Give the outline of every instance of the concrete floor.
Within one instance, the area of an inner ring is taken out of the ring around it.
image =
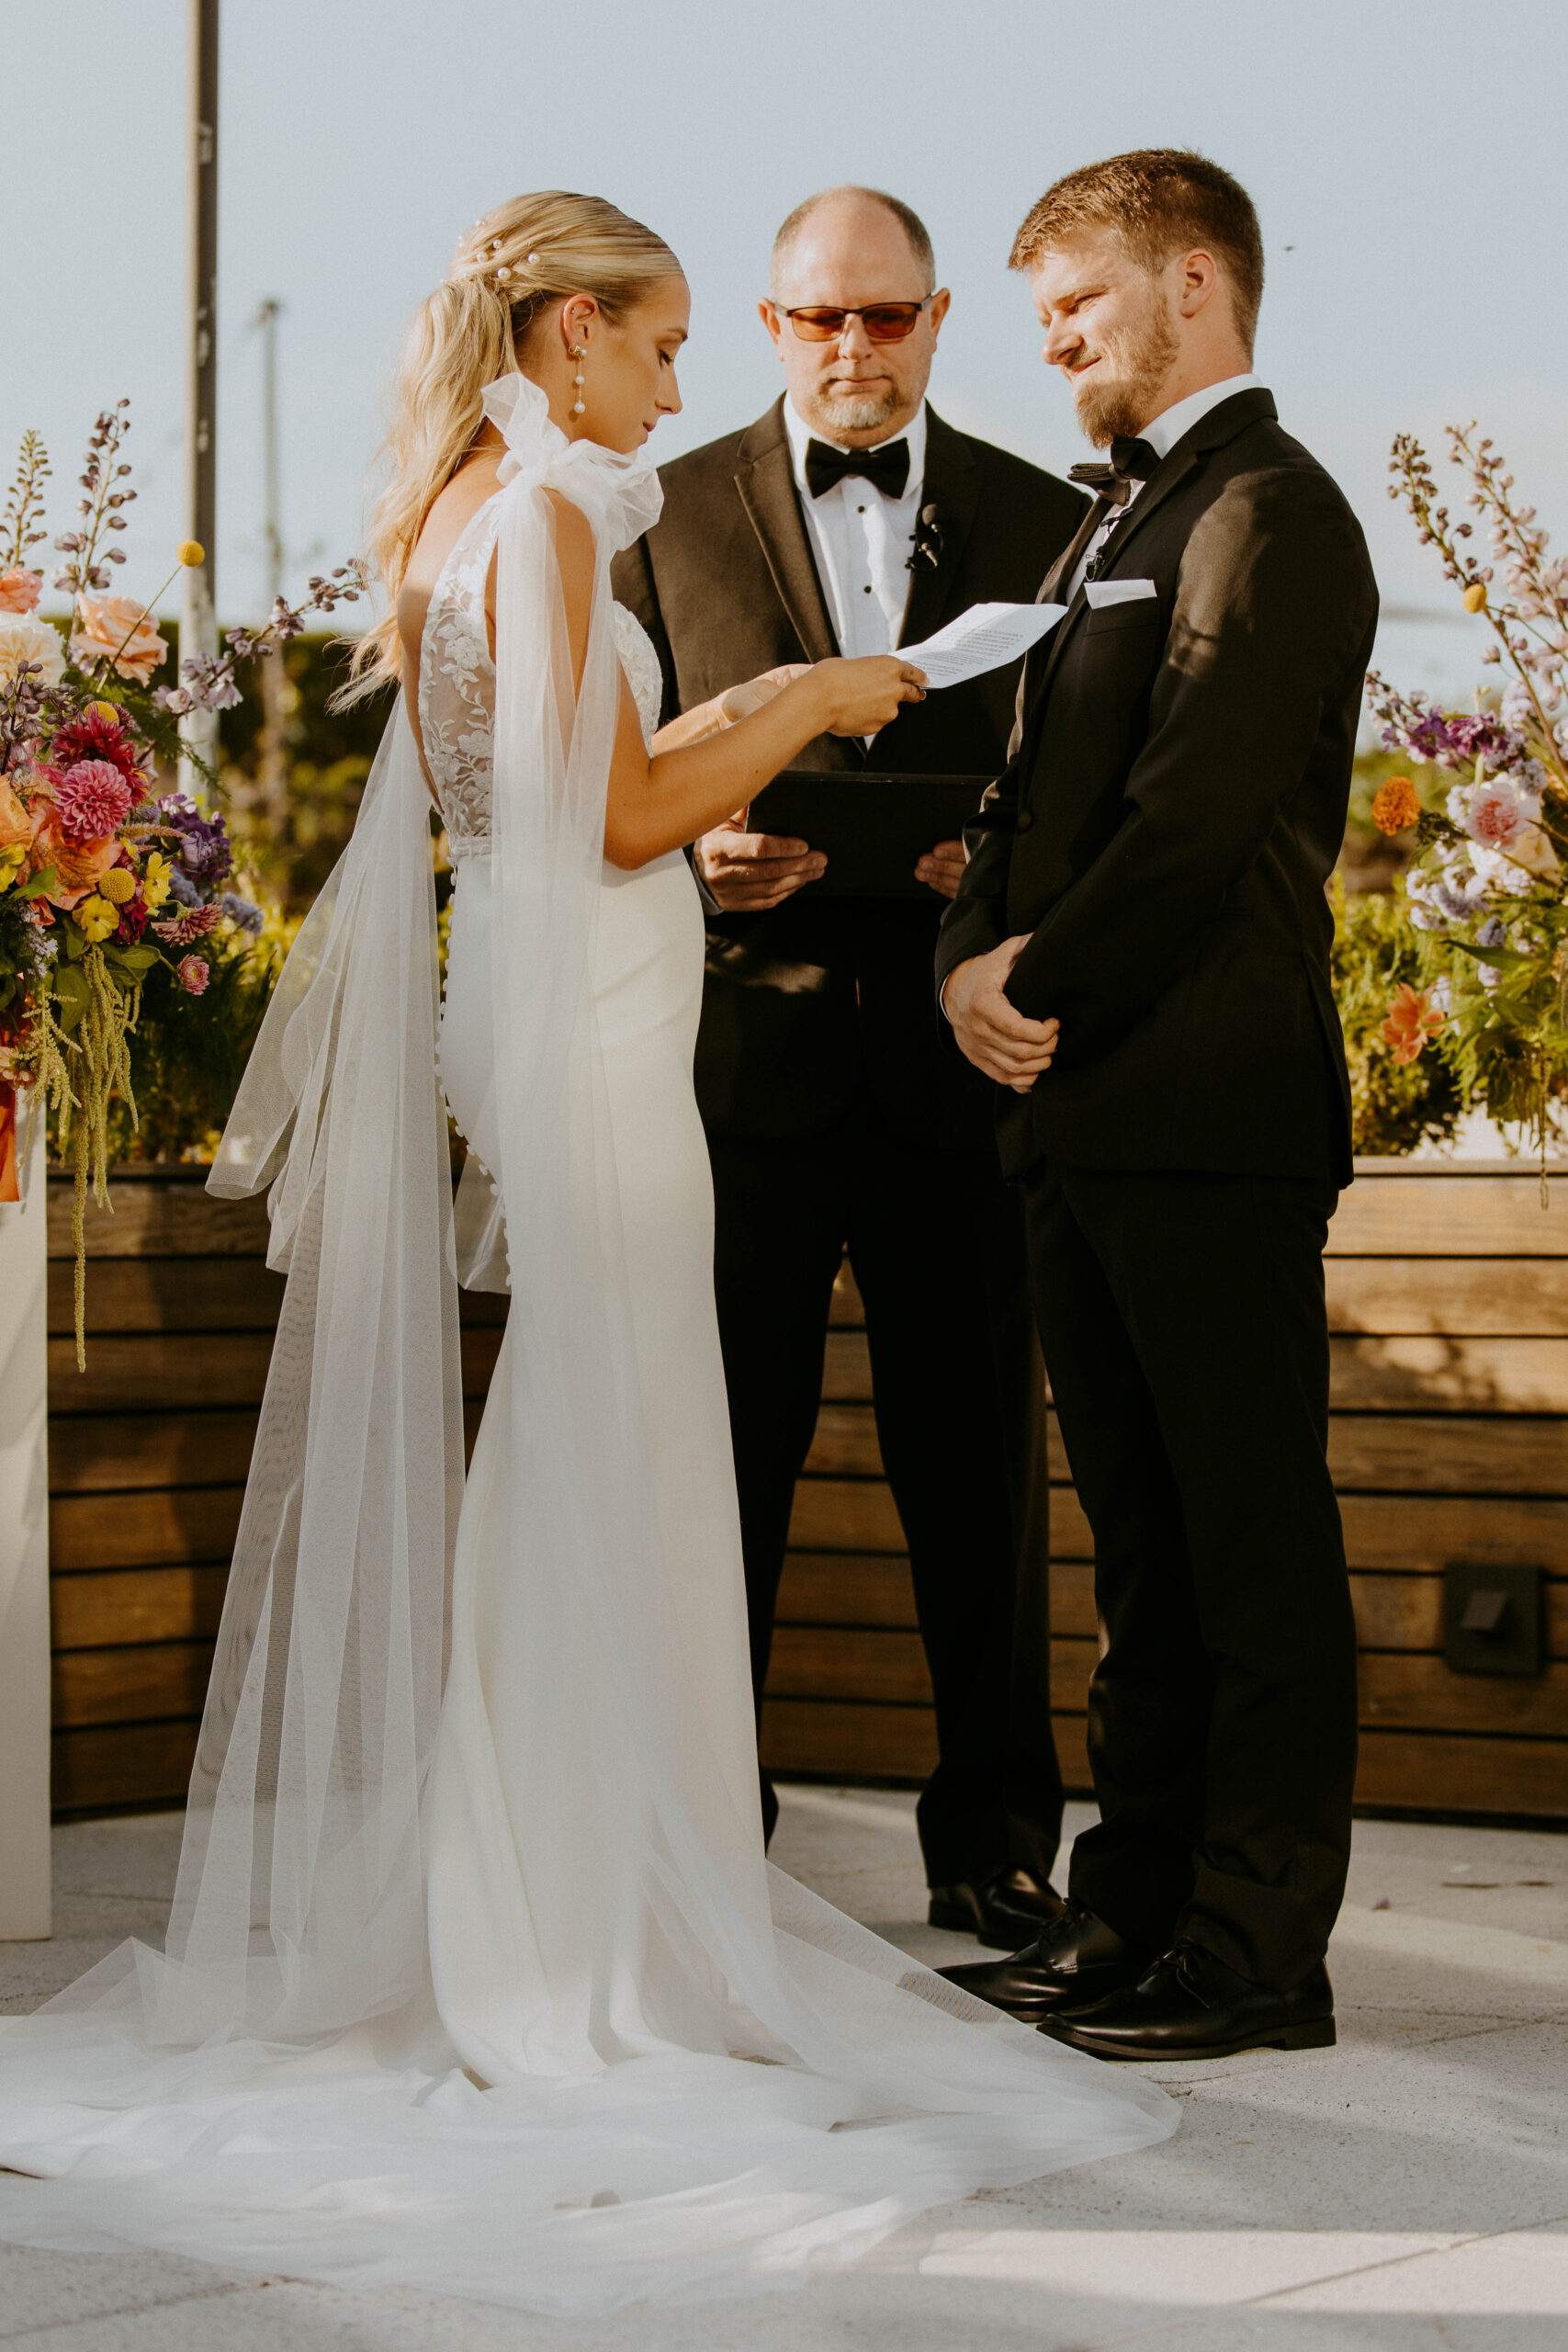
[[[1084,2352],[1127,2344],[1170,2352],[1562,2352],[1568,2323],[1568,1838],[1374,1823],[1359,1826],[1348,1900],[1331,1953],[1342,2036],[1337,2050],[1153,2071],[1186,2102],[1182,2129],[1165,2145],[932,2214],[855,2267],[793,2294],[575,2324],[406,2293],[343,2293],[278,2278],[257,2282],[161,2256],[59,2256],[0,2247],[0,2341],[50,2352]],[[178,1819],[164,1816],[68,1828],[57,1838],[58,1934],[51,1944],[0,1946],[0,2008],[28,2008],[130,1933],[159,1935],[177,1845]],[[967,1940],[926,1929],[911,1798],[861,1792],[787,1790],[774,1855],[784,1868],[928,1962],[976,1956]]]

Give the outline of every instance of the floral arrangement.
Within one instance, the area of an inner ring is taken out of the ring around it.
[[[1491,440],[1471,426],[1449,428],[1450,458],[1468,480],[1466,502],[1477,519],[1452,519],[1420,443],[1404,435],[1393,442],[1389,495],[1407,504],[1423,544],[1433,546],[1470,614],[1483,616],[1493,633],[1481,662],[1501,673],[1498,688],[1466,713],[1449,713],[1404,696],[1374,672],[1367,695],[1389,748],[1449,777],[1439,807],[1426,806],[1409,776],[1390,775],[1373,798],[1373,820],[1390,838],[1416,828],[1416,859],[1405,879],[1410,922],[1422,935],[1422,986],[1402,980],[1382,1031],[1399,1063],[1411,1064],[1431,1042],[1452,1066],[1466,1099],[1482,1098],[1494,1119],[1529,1123],[1545,1160],[1554,1100],[1568,1091],[1568,560],[1549,558],[1549,536],[1530,506],[1515,501],[1515,481]],[[1485,532],[1486,562],[1472,548],[1478,526]]]
[[[277,604],[264,630],[231,630],[220,653],[184,659],[176,684],[152,685],[170,651],[152,613],[182,564],[200,564],[205,551],[186,542],[169,578],[147,604],[110,593],[132,490],[122,451],[128,423],[124,401],[96,418],[80,479],[77,526],[55,537],[54,587],[72,597],[69,635],[39,614],[44,573],[28,560],[42,540],[47,455],[37,435],[28,434],[0,525],[0,1199],[17,1199],[18,1098],[49,1102],[60,1148],[74,1164],[77,1362],[84,1363],[85,1213],[87,1192],[107,1207],[110,1109],[118,1101],[134,1130],[137,1117],[128,1042],[150,986],[199,999],[209,987],[210,943],[262,931],[263,910],[233,888],[233,856],[224,820],[168,782],[176,760],[191,757],[177,730],[185,714],[237,703],[235,664],[301,633],[306,614],[357,598],[365,577],[355,563],[312,581],[301,605]]]

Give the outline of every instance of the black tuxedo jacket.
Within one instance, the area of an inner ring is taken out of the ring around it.
[[[1360,691],[1376,623],[1377,594],[1362,533],[1343,495],[1315,459],[1280,429],[1272,397],[1258,387],[1223,401],[1174,446],[1114,531],[1104,576],[1153,582],[1154,595],[1093,610],[1082,592],[1026,667],[1010,761],[967,837],[972,861],[941,928],[937,989],[963,960],[1027,933],[1006,992],[1022,1012],[1061,1020],[1058,1057],[1026,1096],[997,1089],[1003,1167],[1016,1176],[1047,1154],[1069,1167],[1229,1171],[1349,1181],[1349,1093],[1329,970],[1332,921],[1324,891],[1343,836]],[[1071,548],[1042,594],[1071,577]]]
[[[710,1129],[750,1136],[805,1134],[829,1125],[845,1108],[863,1068],[883,1114],[911,1139],[946,1148],[991,1148],[989,1083],[946,1050],[930,989],[931,965],[943,903],[933,892],[928,902],[793,897],[765,914],[709,916],[706,982],[695,1069],[698,1100]],[[660,469],[666,498],[660,522],[615,564],[615,592],[649,631],[663,667],[665,718],[779,663],[826,659],[838,651],[794,482],[782,401],[758,422]],[[929,410],[923,502],[939,509],[941,562],[914,571],[900,641],[915,643],[976,601],[1028,601],[1087,510],[1082,494],[1013,456],[953,430]],[[1012,667],[904,707],[869,755],[880,770],[987,773],[1003,764],[1019,673]],[[851,771],[869,763],[860,741],[824,737],[807,748],[796,765]]]

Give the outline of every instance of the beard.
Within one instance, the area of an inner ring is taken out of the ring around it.
[[[801,403],[807,411],[808,421],[830,438],[840,437],[845,432],[870,432],[886,424],[897,413],[901,404],[898,393],[891,383],[860,389],[846,385],[843,379],[837,379],[831,392],[826,387],[813,390]]]
[[[1116,372],[1111,377],[1100,372],[1072,390],[1077,422],[1093,447],[1106,447],[1117,437],[1135,437],[1156,412],[1159,393],[1179,352],[1163,289],[1155,288],[1144,316],[1104,335],[1094,354]]]

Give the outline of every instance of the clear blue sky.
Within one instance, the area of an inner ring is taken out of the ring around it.
[[[1568,320],[1555,187],[1568,77],[1568,6],[1543,0],[1190,0],[1177,8],[1145,0],[681,0],[664,7],[592,0],[228,0],[222,72],[219,600],[225,617],[254,617],[261,602],[258,302],[281,299],[284,515],[292,579],[358,544],[364,477],[403,321],[445,267],[456,233],[494,201],[532,186],[592,188],[659,227],[684,259],[694,292],[694,335],[682,370],[686,412],[654,444],[669,456],[749,419],[776,396],[779,373],[753,310],[775,223],[804,192],[847,177],[891,187],[925,215],[954,298],[932,393],[951,419],[1060,469],[1082,455],[1063,388],[1042,371],[1025,286],[1004,268],[1012,228],[1052,176],[1097,155],[1144,143],[1196,144],[1238,173],[1260,206],[1269,264],[1258,363],[1291,426],[1337,474],[1367,525],[1387,601],[1438,608],[1446,592],[1381,488],[1391,434],[1478,414],[1510,452],[1548,522],[1568,529]],[[129,392],[142,492],[123,582],[151,593],[179,535],[185,0],[0,0],[8,99],[7,249],[0,458],[29,423],[51,439],[62,493],[95,409]],[[1468,677],[1473,624],[1391,628],[1382,654],[1411,683]]]

